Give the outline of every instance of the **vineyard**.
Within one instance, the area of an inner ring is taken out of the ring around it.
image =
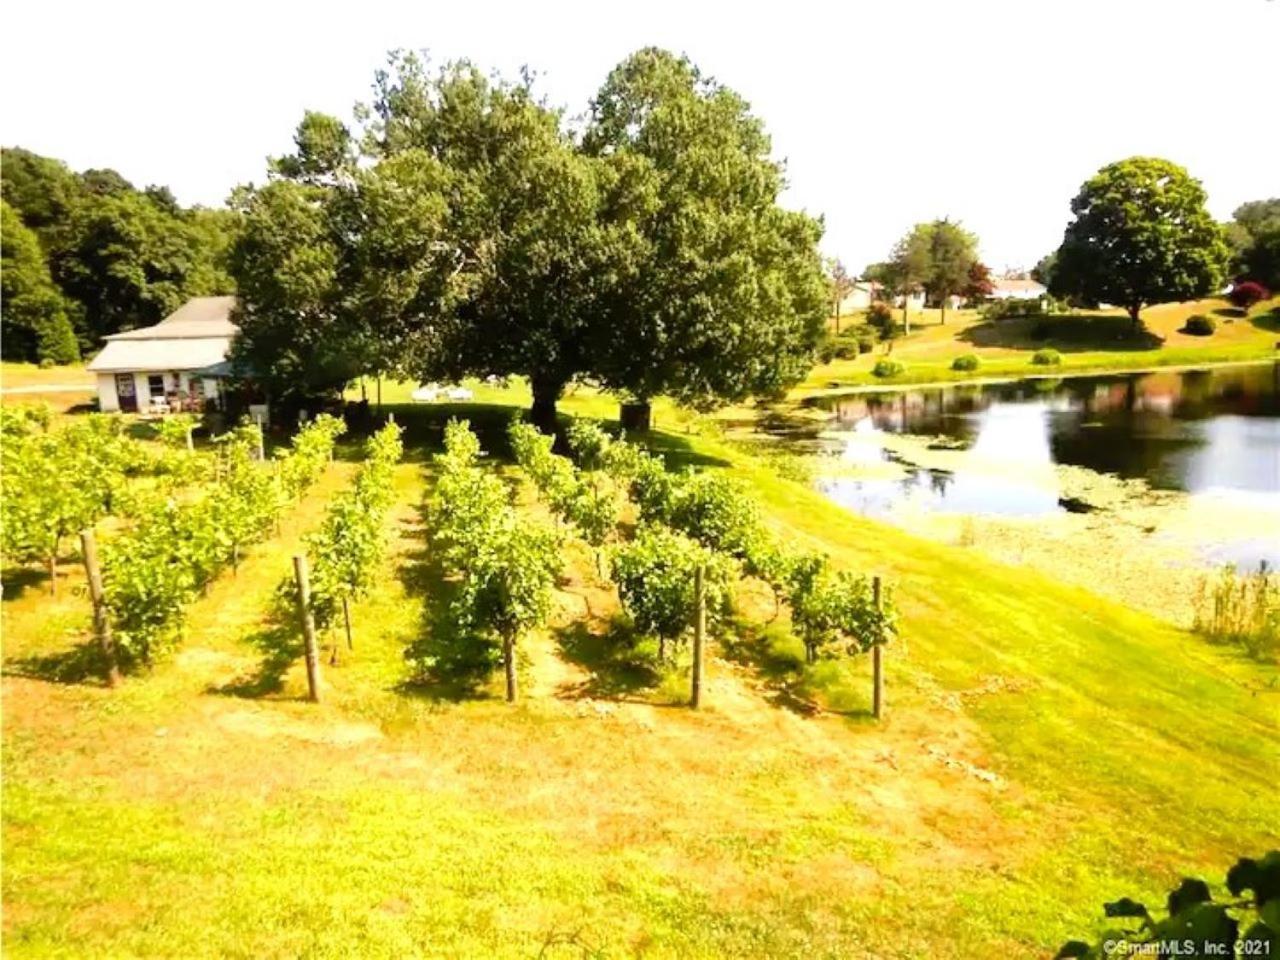
[[[708,436],[659,434],[646,446],[580,416],[557,439],[503,410],[431,419],[397,407],[394,421],[357,436],[321,416],[273,446],[251,425],[192,442],[191,423],[175,417],[146,434],[110,418],[4,413],[5,942],[11,955],[446,956],[1011,956],[1096,955],[1103,933],[1118,927],[1135,943],[1194,916],[1224,942],[1273,914],[1271,840],[1280,829],[1266,785],[1276,777],[1274,697],[1259,666],[1082,591],[851,517],[761,460]],[[108,688],[108,650],[119,664],[118,686]]]
[[[802,554],[767,534],[747,493],[731,481],[709,474],[668,472],[661,459],[626,441],[613,439],[591,421],[575,421],[567,437],[581,464],[553,452],[554,438],[517,419],[506,431],[516,463],[556,521],[555,529],[519,516],[502,481],[479,465],[480,442],[465,422],[453,420],[446,425],[438,481],[430,512],[444,561],[459,575],[462,584],[451,608],[452,649],[420,664],[428,671],[444,662],[482,666],[501,656],[508,702],[517,699],[516,649],[521,636],[544,625],[550,613],[550,597],[560,571],[560,540],[568,532],[592,548],[597,575],[604,577],[604,555],[636,638],[656,638],[661,664],[704,628],[714,630],[731,613],[733,585],[745,575],[764,579],[791,611],[811,662],[863,652],[888,642],[894,630],[894,612],[888,597],[866,577],[831,570],[826,557]],[[700,648],[694,659],[694,677],[701,673]]]

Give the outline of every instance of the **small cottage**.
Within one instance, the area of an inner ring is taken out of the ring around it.
[[[178,410],[202,411],[209,405],[221,410],[224,394],[223,384],[230,372],[228,356],[238,329],[230,319],[236,300],[233,296],[196,297],[154,326],[108,336],[106,346],[87,366],[96,375],[99,406],[102,411],[161,413]]]

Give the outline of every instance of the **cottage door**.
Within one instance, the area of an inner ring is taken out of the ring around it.
[[[132,373],[116,374],[115,379],[116,390],[120,411],[132,413],[137,411],[136,383]]]

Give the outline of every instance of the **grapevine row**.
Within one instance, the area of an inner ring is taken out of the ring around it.
[[[305,538],[310,570],[310,608],[317,628],[330,628],[342,611],[348,647],[352,646],[350,603],[366,594],[385,549],[384,519],[392,501],[394,468],[403,453],[402,429],[393,422],[387,424],[365,443],[365,460],[350,487],[335,497],[318,529]],[[283,589],[290,594],[293,588],[290,580]]]
[[[724,558],[739,564],[744,572],[767,583],[774,592],[775,606],[788,603],[794,628],[804,644],[808,662],[866,651],[889,640],[895,631],[895,612],[887,597],[877,598],[870,579],[847,571],[834,571],[824,555],[798,551],[777,541],[763,526],[757,506],[734,480],[720,473],[694,472],[670,473],[660,458],[628,442],[612,438],[593,422],[578,420],[568,427],[568,443],[586,469],[603,471],[636,502],[641,523],[635,539],[615,552],[613,567],[622,600],[641,632],[657,633],[660,641],[684,633],[679,624],[688,624],[688,593],[681,593],[676,581],[691,582],[690,568],[705,565],[712,613],[732,571],[709,558]],[[703,549],[700,554],[687,540]],[[666,617],[654,611],[671,611]]]
[[[3,553],[8,560],[45,562],[49,570],[51,591],[57,592],[57,559],[67,538],[108,515],[138,516],[147,506],[127,482],[130,478],[149,475],[160,478],[162,489],[175,489],[192,481],[199,473],[201,458],[184,450],[146,445],[126,434],[124,420],[116,415],[92,414],[53,430],[46,408],[20,408],[0,412],[0,455],[3,461]]]
[[[246,423],[219,440],[217,480],[209,494],[186,503],[170,499],[156,504],[134,528],[111,540],[103,551],[104,598],[119,654],[125,665],[150,664],[175,645],[184,626],[187,606],[224,566],[237,563],[241,548],[266,536],[290,498],[319,476],[343,427],[341,420],[323,415],[300,430],[290,451],[275,464],[292,463],[287,482],[284,470],[257,460],[262,438],[258,427]]]
[[[455,633],[448,646],[481,669],[500,659],[504,668],[507,700],[517,699],[516,646],[524,635],[546,622],[551,610],[553,588],[560,568],[559,537],[554,531],[520,519],[511,503],[510,491],[496,475],[479,466],[480,444],[467,422],[452,420],[446,425],[444,453],[437,458],[439,473],[429,511],[434,537],[443,565],[460,580],[450,605],[449,628]],[[444,654],[428,653],[418,657],[420,665],[429,669],[437,665]]]

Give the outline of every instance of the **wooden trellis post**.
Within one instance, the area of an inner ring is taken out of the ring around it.
[[[882,718],[884,703],[883,666],[882,658],[883,652],[883,643],[877,643],[872,647],[873,681],[873,716],[878,720]],[[873,579],[873,602],[878,613],[882,608],[882,586],[880,577],[876,575]]]
[[[107,612],[101,572],[96,549],[96,539],[92,527],[81,531],[82,555],[86,570],[92,603],[95,637],[104,658],[106,670],[106,681],[109,687],[118,687],[122,680],[116,656],[109,617]]]
[[[700,708],[703,678],[706,610],[705,598],[704,567],[700,565],[695,571],[695,608],[691,697],[690,706],[695,709]]]
[[[305,555],[295,555],[293,559],[298,591],[298,606],[303,628],[304,638],[305,661],[309,693],[308,698],[311,702],[320,703],[320,688],[318,654],[314,618],[311,608],[311,598],[307,563]]]

